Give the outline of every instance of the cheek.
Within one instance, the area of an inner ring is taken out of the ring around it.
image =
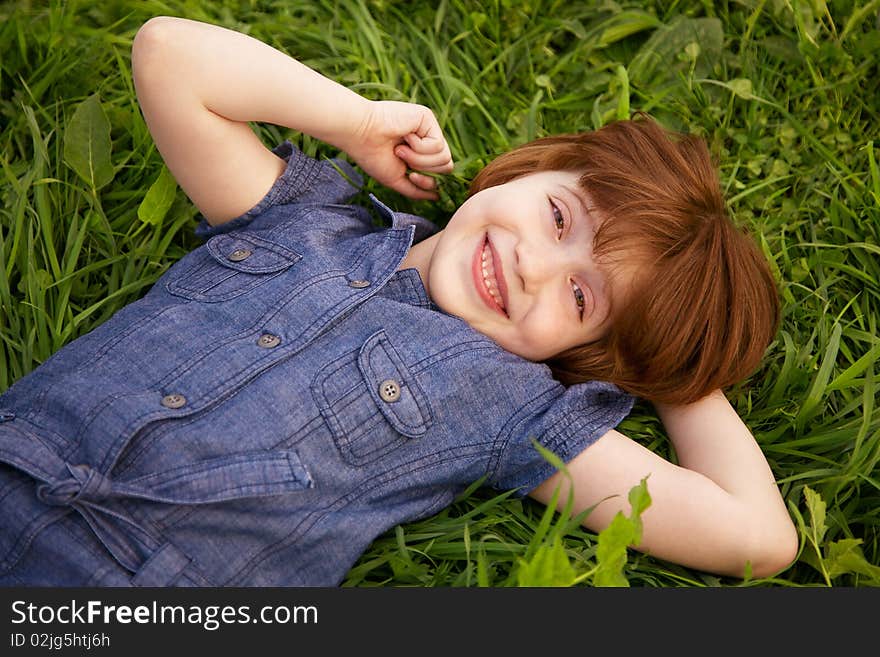
[[[480,221],[486,213],[488,209],[485,199],[483,199],[478,196],[474,196],[466,200],[457,210],[447,224],[448,226],[455,225],[460,228],[466,228]]]
[[[533,311],[516,326],[514,336],[520,347],[519,355],[535,360],[541,360],[554,356],[575,344],[569,325],[565,322],[557,308],[545,312]]]

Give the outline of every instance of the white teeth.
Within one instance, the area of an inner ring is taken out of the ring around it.
[[[503,310],[504,304],[497,286],[497,281],[495,281],[493,261],[490,257],[488,242],[484,247],[483,251],[481,255],[483,280],[486,287],[490,295]]]

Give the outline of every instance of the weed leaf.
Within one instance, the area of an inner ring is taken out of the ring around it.
[[[636,533],[635,523],[619,511],[610,524],[600,532],[598,540],[597,557],[598,564],[593,582],[594,586],[613,587],[629,587],[628,581],[622,572],[627,560],[627,549],[634,541]]]
[[[845,574],[860,574],[866,576],[874,583],[880,585],[880,567],[871,564],[866,560],[860,546],[862,539],[847,538],[829,544],[825,561],[828,569],[829,577],[833,578]]]
[[[632,511],[629,518],[618,512],[610,524],[599,533],[596,556],[598,562],[593,582],[595,586],[630,586],[623,572],[627,560],[627,550],[629,546],[638,545],[641,540],[642,527],[641,514],[651,505],[651,498],[648,492],[646,477],[636,486],[630,489],[628,496]]]
[[[559,536],[555,536],[553,540],[540,546],[530,561],[521,560],[517,575],[517,579],[519,587],[567,587],[572,585],[575,579],[575,572],[568,559]]]
[[[640,544],[642,532],[642,526],[641,515],[650,505],[652,500],[647,487],[647,477],[644,477],[638,485],[632,488],[629,493],[628,498],[632,509],[632,513],[630,519],[634,526],[634,531],[633,545]]]
[[[64,161],[94,190],[101,189],[113,179],[114,171],[111,160],[110,125],[96,93],[78,105],[64,133]]]
[[[825,521],[826,515],[826,504],[819,494],[811,489],[808,485],[803,488],[807,506],[811,519],[811,524],[808,530],[808,537],[819,552],[819,546],[827,530]]]
[[[137,211],[138,217],[142,222],[152,225],[159,225],[165,217],[175,198],[178,185],[167,167],[163,166],[159,174],[147,192]]]
[[[811,520],[811,524],[803,530],[807,539],[811,544],[814,550],[804,552],[801,559],[821,573],[827,586],[831,586],[831,577],[823,555],[821,544],[827,529],[826,520],[826,503],[817,492],[813,491],[809,486],[804,486],[804,495]]]

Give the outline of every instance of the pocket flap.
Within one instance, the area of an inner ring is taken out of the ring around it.
[[[420,437],[425,435],[432,420],[432,414],[425,395],[382,330],[369,337],[359,352],[358,363],[370,394],[381,412],[400,434],[410,437]]]
[[[133,497],[174,504],[208,504],[232,500],[269,496],[298,491],[314,486],[311,476],[295,450],[274,450],[270,451],[254,451],[211,458],[176,468],[138,477],[129,481],[113,483],[113,495],[121,497]]]
[[[226,233],[218,235],[209,239],[206,244],[207,250],[216,261],[226,267],[239,271],[256,274],[261,274],[277,272],[289,267],[301,258],[299,254],[279,244],[251,235]]]

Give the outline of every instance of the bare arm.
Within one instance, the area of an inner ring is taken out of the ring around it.
[[[719,390],[696,403],[680,407],[656,407],[678,456],[679,466],[669,462],[616,431],[610,431],[574,459],[568,466],[574,485],[575,511],[583,510],[612,495],[587,516],[584,525],[597,532],[607,526],[618,511],[630,512],[626,493],[646,475],[652,505],[642,516],[644,531],[639,549],[657,557],[713,573],[743,577],[747,560],[755,576],[769,576],[788,566],[795,557],[799,539],[767,463],[751,433]],[[530,494],[542,502],[548,503],[557,484],[563,486],[562,504],[570,486],[562,473],[555,474]]]
[[[431,111],[416,104],[370,101],[314,71],[289,56],[249,36],[213,25],[178,18],[158,17],[147,22],[137,33],[132,50],[133,73],[140,106],[155,142],[173,176],[211,224],[218,225],[246,211],[262,198],[284,169],[284,162],[267,149],[249,127],[249,121],[267,122],[301,131],[347,152],[375,179],[413,198],[435,198],[433,178],[407,171],[408,166],[430,172],[448,172],[452,167],[449,150]]]

